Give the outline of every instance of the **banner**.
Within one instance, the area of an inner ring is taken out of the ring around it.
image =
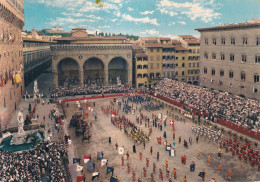
[[[84,163],[88,163],[89,160],[90,162],[90,156],[84,156]]]
[[[77,171],[82,171],[83,170],[83,166],[77,165]]]
[[[102,167],[109,161],[106,159],[102,159],[101,162],[101,167]]]
[[[119,148],[119,155],[123,155],[124,153],[124,148],[120,147],[122,148]]]
[[[95,163],[94,163],[90,161],[88,161],[87,166],[87,171],[92,172],[93,171],[95,167]]]

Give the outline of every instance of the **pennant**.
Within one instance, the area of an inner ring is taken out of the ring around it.
[[[77,171],[82,171],[83,170],[83,166],[77,165]]]
[[[88,161],[87,166],[87,171],[92,172],[93,171],[95,167],[95,163],[90,161]]]
[[[84,163],[88,163],[89,160],[90,162],[90,156],[84,156]]]
[[[99,179],[99,172],[95,172],[93,173],[92,174],[92,181],[96,178],[98,177]]]
[[[113,174],[114,168],[112,167],[107,167],[107,174],[111,173],[112,172]]]
[[[109,161],[106,159],[102,159],[101,162],[101,167],[102,167]]]
[[[171,150],[171,156],[175,156],[175,154],[174,150]]]
[[[112,117],[115,117],[116,116],[116,112],[112,112]]]
[[[111,182],[118,182],[118,181],[115,177],[111,176],[110,181]]]
[[[169,124],[172,125],[174,124],[174,120],[170,120]]]
[[[99,160],[103,159],[103,152],[97,152],[97,160]]]
[[[84,112],[84,116],[87,117],[88,115],[88,113]]]
[[[85,180],[84,176],[77,176],[77,182],[85,182]]]
[[[120,147],[119,150],[119,155],[123,155],[124,153],[124,148]]]
[[[80,158],[73,158],[73,164],[78,163],[80,163],[81,158],[80,160]]]

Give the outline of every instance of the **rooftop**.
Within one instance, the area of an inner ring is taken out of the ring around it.
[[[177,35],[180,37],[184,39],[195,39],[197,38],[191,35]]]
[[[88,41],[103,40],[127,40],[126,37],[60,37],[62,38],[58,38],[54,40],[61,41]]]
[[[175,46],[175,50],[178,51],[187,51],[188,49],[182,46]]]
[[[145,47],[151,48],[154,47],[158,47],[156,48],[161,47],[162,47],[162,44],[154,43],[149,43],[144,45],[146,46]]]
[[[49,41],[40,39],[36,39],[32,38],[22,37],[23,42],[24,41],[33,42],[40,42],[51,43],[54,41]]]
[[[203,31],[210,31],[223,30],[234,29],[251,28],[260,28],[260,22],[256,21],[246,21],[248,22],[236,23],[230,24],[226,24],[214,27],[202,28],[194,29],[200,32]]]

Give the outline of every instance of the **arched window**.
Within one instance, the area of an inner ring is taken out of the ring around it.
[[[230,70],[229,73],[229,78],[233,78],[234,75],[232,70]]]
[[[230,53],[230,61],[234,61],[234,53]]]
[[[222,37],[221,40],[221,44],[224,45],[225,45],[225,37]]]
[[[208,57],[208,53],[206,51],[204,54],[204,57],[207,61]]]
[[[137,74],[137,78],[142,78],[142,74]]]
[[[254,74],[254,82],[257,83],[259,82],[259,76],[256,72],[256,74]]]
[[[245,81],[246,77],[246,76],[245,72],[241,72],[241,81]]]
[[[220,71],[220,76],[224,76],[224,70],[222,68]]]
[[[211,72],[212,70],[212,73],[210,74],[215,75],[215,68],[212,68]]]
[[[260,35],[256,37],[256,45],[260,45]]]
[[[246,36],[243,36],[242,43],[243,45],[247,45],[248,44],[248,40]]]
[[[223,53],[221,53],[221,60],[225,60],[225,54]]]
[[[207,74],[207,67],[204,67],[204,74]]]
[[[231,45],[235,45],[235,37],[233,35],[231,38]]]
[[[212,53],[212,59],[214,59],[215,61],[216,57],[216,53]]]
[[[208,38],[205,38],[205,45],[208,45]]]
[[[182,63],[182,67],[185,67],[185,63]]]

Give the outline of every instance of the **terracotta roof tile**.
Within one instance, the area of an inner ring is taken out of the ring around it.
[[[186,51],[188,50],[188,49],[184,47],[180,46],[175,46],[174,50],[175,49],[177,51],[183,51],[181,50]]]

